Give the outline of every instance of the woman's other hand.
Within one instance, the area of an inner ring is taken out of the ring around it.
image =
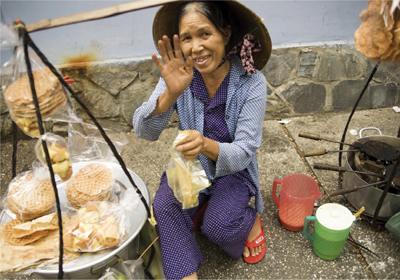
[[[217,142],[208,138],[204,137],[199,131],[195,130],[189,130],[191,133],[181,141],[176,146],[177,151],[181,152],[183,157],[188,160],[198,158],[199,154],[203,154],[212,160],[216,161],[218,157],[219,147]]]
[[[174,41],[174,50],[173,50],[168,36],[164,35],[162,40],[158,41],[158,46],[161,56],[163,60],[163,63],[157,58],[155,54],[151,55],[154,62],[159,69],[164,80],[167,86],[167,88],[172,98],[176,100],[190,84],[193,76],[193,62],[192,57],[186,57],[186,65],[183,58],[178,35],[174,35],[173,39]]]

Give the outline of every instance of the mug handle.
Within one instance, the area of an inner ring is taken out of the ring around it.
[[[276,194],[277,186],[277,185],[281,185],[282,183],[282,181],[277,179],[275,179],[273,183],[273,188],[272,195],[276,204],[279,209],[280,205],[280,202]]]
[[[308,226],[308,222],[311,221],[316,221],[316,217],[314,216],[307,216],[306,215],[305,220],[303,228],[303,233],[312,244],[313,242],[313,237],[309,234],[307,230]]]

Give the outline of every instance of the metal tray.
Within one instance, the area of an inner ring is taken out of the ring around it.
[[[100,274],[109,266],[111,266],[120,258],[124,260],[128,257],[130,250],[139,236],[139,233],[147,219],[147,212],[145,207],[140,200],[138,212],[130,216],[130,220],[131,226],[129,232],[129,237],[121,244],[117,247],[99,251],[94,253],[82,253],[80,257],[63,265],[64,279],[98,279]],[[101,163],[113,170],[114,177],[119,183],[127,188],[133,188],[128,178],[119,164],[107,162],[84,162],[72,164],[74,174],[85,165],[93,163]],[[29,271],[30,275],[34,274],[37,278],[54,279],[58,278],[58,264],[43,267],[39,267]],[[146,185],[140,177],[135,173],[128,169],[133,180],[147,202],[150,206],[150,195]],[[66,211],[65,204],[66,204],[65,187],[67,182],[56,182],[62,212]],[[14,218],[7,211],[3,210],[0,215],[0,225]],[[124,197],[124,188],[121,188],[120,199]]]

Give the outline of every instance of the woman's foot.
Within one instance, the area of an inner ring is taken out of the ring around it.
[[[251,243],[258,237],[263,230],[260,218],[257,212],[257,216],[254,224],[247,238],[247,240]],[[254,257],[262,253],[262,250],[265,246],[265,242],[260,241],[260,245],[255,247],[251,249],[251,252],[247,246],[245,246],[243,252],[243,256],[247,259],[250,255]],[[264,236],[261,237],[265,238]]]

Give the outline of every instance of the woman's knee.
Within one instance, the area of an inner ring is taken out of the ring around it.
[[[156,216],[157,216],[157,214],[168,211],[168,208],[172,206],[174,204],[173,197],[167,193],[157,191],[155,197],[153,201],[153,209]]]
[[[208,217],[205,215],[203,220],[202,233],[212,242],[217,244],[224,243],[228,241],[237,236],[240,231],[242,227],[243,221],[243,217],[238,216],[234,218],[223,217],[221,216],[217,218],[215,217]]]

